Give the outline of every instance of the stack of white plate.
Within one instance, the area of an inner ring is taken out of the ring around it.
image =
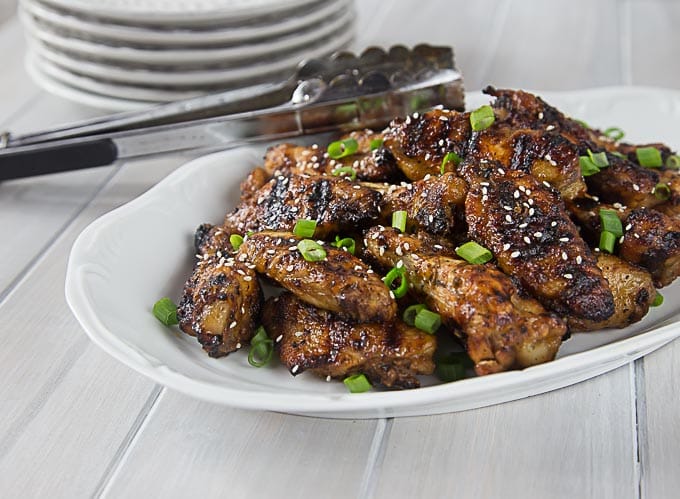
[[[27,66],[35,81],[48,91],[79,102],[108,109],[123,110],[134,109],[154,103],[192,97],[209,92],[249,88],[290,77],[299,62],[305,59],[324,56],[347,46],[354,35],[354,0],[20,0],[20,13],[29,44]]]

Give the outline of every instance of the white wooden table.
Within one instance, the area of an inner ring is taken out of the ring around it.
[[[640,360],[583,383],[551,393],[483,409],[430,417],[352,421],[326,420],[226,408],[200,402],[158,386],[109,357],[88,340],[66,306],[63,289],[67,255],[76,236],[91,220],[141,194],[187,159],[168,157],[157,160],[1,183],[0,187],[0,497],[301,497],[377,498],[450,497],[679,498],[680,494],[680,341],[674,342]],[[550,90],[636,84],[680,88],[680,1],[507,0],[388,2],[362,0],[356,48],[377,44],[429,42],[454,45],[469,90],[488,84]],[[20,132],[99,113],[44,93],[31,82],[23,69],[24,42],[16,18],[0,27],[0,128]]]

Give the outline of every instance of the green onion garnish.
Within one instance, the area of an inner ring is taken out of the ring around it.
[[[342,239],[336,235],[335,242],[330,244],[340,249],[343,249],[353,255],[355,254],[355,239],[348,237]]]
[[[618,141],[622,139],[625,135],[625,134],[623,130],[617,127],[610,127],[606,129],[605,129],[603,133],[606,136],[611,139],[615,141]]]
[[[400,232],[405,233],[406,229],[407,216],[407,212],[403,210],[399,210],[392,213],[392,227],[397,228]]]
[[[590,127],[588,123],[582,120],[576,119],[573,120],[576,122],[584,128],[589,129]]]
[[[313,262],[320,261],[325,259],[327,255],[325,249],[319,244],[317,242],[310,239],[302,239],[297,245],[298,249],[306,261]]]
[[[370,142],[370,150],[373,151],[381,147],[383,143],[383,139],[379,138],[375,138],[377,139],[372,139]]]
[[[654,193],[655,197],[663,201],[668,200],[671,196],[671,190],[668,184],[664,183],[657,183],[654,189]]]
[[[493,254],[486,248],[473,241],[469,241],[457,248],[456,249],[456,254],[468,262],[474,264],[482,264],[488,262],[493,258]]]
[[[293,232],[296,236],[305,238],[309,238],[313,237],[317,224],[315,220],[302,219],[298,219],[295,224]]]
[[[344,157],[349,156],[355,153],[358,149],[358,142],[352,138],[336,141],[328,145],[327,152],[329,156],[333,159],[340,159]]]
[[[347,166],[343,167],[339,167],[335,169],[331,172],[333,176],[348,176],[350,177],[352,181],[356,180],[357,173],[355,169],[351,167]]]
[[[427,309],[421,309],[416,315],[414,322],[414,326],[419,329],[430,334],[434,334],[438,330],[441,325],[441,318],[439,314],[431,311]]]
[[[447,364],[458,363],[463,365],[466,369],[470,369],[474,367],[474,362],[470,358],[466,352],[452,352],[442,355],[436,355],[435,360],[437,364]]]
[[[484,105],[474,111],[470,113],[470,121],[473,131],[481,131],[486,129],[492,125],[495,120],[495,116],[492,107],[489,105]]]
[[[454,166],[458,166],[462,160],[462,159],[459,155],[452,151],[447,152],[442,161],[440,169],[440,173],[444,175],[446,166],[449,162],[453,162]]]
[[[251,366],[260,368],[269,363],[272,357],[274,348],[273,341],[268,336],[263,326],[257,328],[256,333],[251,340],[251,345],[248,356],[248,361]]]
[[[402,318],[404,322],[410,326],[415,326],[415,318],[418,313],[427,307],[423,304],[416,304],[410,306],[405,309]]]
[[[164,297],[157,301],[153,306],[152,310],[155,317],[166,326],[171,326],[179,323],[177,315],[177,306],[170,298]]]
[[[588,155],[590,159],[597,167],[601,169],[605,167],[610,166],[605,152],[594,153],[588,148]]]
[[[438,363],[435,368],[435,374],[441,381],[446,382],[451,382],[459,380],[465,378],[465,367],[460,363]]]
[[[613,253],[617,237],[613,233],[606,231],[602,231],[600,236],[599,247],[601,250],[606,251],[611,254]]]
[[[653,168],[657,168],[663,166],[663,162],[661,154],[659,150],[653,147],[641,147],[636,150],[636,154],[639,164],[644,167]]]
[[[230,243],[232,247],[235,251],[237,251],[243,242],[243,238],[241,235],[237,234],[231,234],[229,238]]]
[[[579,162],[582,176],[587,177],[596,174],[600,172],[600,168],[587,156],[579,156]]]
[[[608,232],[612,233],[616,237],[621,237],[623,234],[623,228],[620,220],[615,210],[601,208],[599,211],[599,214],[601,222],[601,229]]]
[[[355,374],[344,379],[343,382],[348,389],[352,393],[362,393],[367,391],[371,389],[371,385],[370,383],[364,374]]]
[[[408,280],[405,274],[405,271],[403,267],[394,267],[389,271],[383,279],[384,283],[392,292],[395,298],[401,298],[406,295],[408,288]],[[393,284],[398,280],[400,284],[395,288],[393,288]]]
[[[653,307],[657,307],[664,303],[664,298],[662,294],[657,291],[656,295],[651,305]]]
[[[668,168],[672,169],[676,169],[680,168],[680,156],[676,155],[672,155],[667,158],[665,165]]]
[[[623,159],[627,159],[627,156],[618,151],[610,151],[610,155],[611,154],[615,156]]]

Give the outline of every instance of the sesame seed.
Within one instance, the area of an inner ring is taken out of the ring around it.
[[[510,258],[516,258],[520,256],[520,252],[519,251],[515,251],[513,252],[512,252],[510,256],[512,257]]]
[[[555,126],[554,125],[550,125],[546,127],[546,131],[551,131],[555,129]]]
[[[431,176],[429,173],[425,175],[422,180],[424,181],[428,181],[431,177]]]
[[[444,144],[444,139],[440,139],[438,142],[439,147],[440,146],[443,146]]]
[[[531,190],[527,188],[525,191],[525,192],[527,196],[531,195],[532,190],[531,192]]]
[[[640,237],[639,234],[635,233],[632,235],[637,239],[641,238]]]
[[[535,212],[534,208],[529,208],[529,211],[528,212],[529,216],[533,216]]]
[[[539,120],[543,119],[544,115],[544,113],[543,112],[539,112],[538,117]]]
[[[564,261],[568,260],[568,256],[566,252],[563,252],[562,251],[561,256]]]
[[[433,215],[430,214],[428,217],[428,221],[431,223],[432,223],[434,219]]]
[[[278,343],[279,342],[283,339],[283,334],[278,335],[275,341],[276,342]]]
[[[483,181],[485,182],[480,182],[480,185],[483,186],[488,186],[486,187],[490,186],[489,182]]]
[[[436,249],[440,250],[443,249],[443,246],[439,245],[440,244],[435,244],[433,247]]]
[[[379,255],[382,256],[383,256],[385,251],[385,247],[381,246],[379,249]]]
[[[243,280],[247,282],[252,281],[252,276],[247,276],[249,275],[245,276],[244,276]]]
[[[506,251],[510,248],[511,245],[509,243],[505,243],[503,246],[503,250]]]
[[[573,275],[570,273],[565,273],[563,276],[564,278],[569,279],[573,279]]]
[[[408,242],[405,242],[404,245],[404,249],[408,251],[409,249],[410,251],[410,246]]]
[[[403,252],[401,246],[397,246],[395,250],[395,253],[399,256],[403,256]]]
[[[569,238],[567,237],[563,237],[558,240],[561,242],[568,242],[569,240]]]
[[[582,255],[578,255],[576,258],[576,262],[577,264],[581,264],[583,260],[581,256]]]
[[[486,195],[487,193],[488,195],[488,191],[487,187],[482,187],[482,194]]]
[[[631,225],[630,223],[626,225],[625,230],[628,231],[632,228],[632,223]]]
[[[538,238],[542,237],[542,232],[538,231],[533,234],[534,236],[534,237]]]
[[[637,184],[633,184],[633,188],[635,191],[639,191],[640,189],[639,185]]]
[[[291,370],[291,373],[295,374],[299,370],[299,366],[298,365],[294,365]]]
[[[203,259],[203,255],[197,254],[194,256],[198,259]]]
[[[242,346],[240,342],[236,344],[236,349],[240,349]]]
[[[303,336],[304,333],[301,331],[297,331],[293,334],[297,337],[299,337]]]
[[[237,269],[237,273],[243,276],[245,276],[246,275],[244,271],[241,269]]]
[[[396,265],[396,268],[402,268],[403,266],[404,265],[402,260],[399,260]]]
[[[369,269],[366,270],[367,274],[373,274],[374,272],[373,270],[369,268]]]
[[[499,174],[504,175],[505,175],[505,170],[502,168],[498,168],[497,170]]]
[[[325,379],[326,379],[326,382],[330,382],[332,378],[331,377],[330,375],[327,375]]]
[[[513,196],[516,200],[517,199],[520,197],[520,192],[517,190],[515,190],[513,194]]]
[[[529,244],[531,243],[531,239],[528,236],[524,236],[523,238],[524,242],[527,242],[525,243]]]
[[[543,185],[548,188],[551,188],[552,187],[550,183],[546,181],[543,181]]]
[[[508,214],[506,214],[505,218],[507,222],[512,223],[512,217]]]
[[[531,205],[535,204],[534,203],[534,200],[531,198],[528,199],[528,204]]]
[[[551,227],[555,227],[557,226],[557,222],[556,221],[552,221],[551,223]]]
[[[392,290],[390,290],[389,293],[390,298],[394,299],[396,298]]]
[[[504,205],[503,208],[508,211],[512,211],[512,207],[507,205]]]
[[[529,225],[525,222],[524,222],[522,223],[518,226],[518,227],[522,229],[527,227]]]
[[[619,239],[619,244],[622,244],[624,241],[624,236],[621,236]]]
[[[488,200],[488,196],[487,195],[483,195],[485,196],[482,196],[482,202],[486,202]]]
[[[229,329],[233,329],[237,325],[237,321],[233,321],[229,326]]]

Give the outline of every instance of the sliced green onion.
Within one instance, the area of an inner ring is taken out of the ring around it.
[[[470,369],[474,367],[474,362],[470,358],[466,352],[452,352],[440,356],[436,356],[436,363],[446,364],[450,364],[457,363],[462,364],[466,368]]]
[[[330,244],[340,249],[343,249],[353,255],[355,254],[355,244],[356,244],[354,239],[349,237],[343,238],[342,239],[336,235],[335,242]]]
[[[447,152],[442,161],[440,169],[440,173],[444,175],[446,166],[449,162],[453,162],[454,166],[458,166],[462,160],[462,159],[459,155],[452,151]]]
[[[410,306],[405,309],[402,318],[404,322],[410,326],[415,326],[415,318],[418,313],[427,307],[423,304],[416,304]]]
[[[671,196],[671,190],[668,184],[664,183],[657,183],[654,189],[654,193],[655,197],[663,201],[668,200]]]
[[[329,156],[333,159],[340,159],[344,157],[349,156],[355,153],[358,149],[358,142],[352,138],[336,141],[328,145],[327,152]]]
[[[489,105],[484,105],[474,111],[470,113],[470,121],[473,131],[481,131],[486,129],[492,125],[495,120],[495,116],[492,107]]]
[[[601,222],[601,229],[608,232],[612,233],[616,237],[621,237],[623,234],[623,228],[620,220],[615,210],[601,208],[599,211],[599,214]]]
[[[457,248],[456,249],[456,254],[468,262],[474,264],[482,264],[488,262],[493,258],[493,254],[486,248],[473,241],[469,241]]]
[[[343,382],[348,389],[352,393],[362,393],[370,390],[372,386],[364,374],[355,374],[344,379]]]
[[[164,297],[157,301],[153,306],[152,310],[155,317],[166,326],[171,326],[179,323],[177,315],[177,306],[170,298]]]
[[[348,176],[350,177],[352,181],[356,180],[357,173],[355,169],[351,167],[347,166],[343,167],[339,167],[335,169],[331,172],[333,176]]]
[[[392,292],[395,298],[401,298],[406,295],[408,288],[408,280],[406,276],[405,271],[403,267],[394,267],[389,271],[383,279],[384,283]],[[393,284],[399,279],[399,285],[395,288],[393,288]]]
[[[594,153],[588,148],[588,155],[590,159],[597,167],[601,169],[605,167],[610,166],[605,152]]]
[[[610,127],[606,129],[605,129],[603,133],[606,136],[611,139],[615,141],[619,141],[620,140],[625,136],[625,132],[620,128],[616,127]]]
[[[623,159],[627,159],[627,156],[618,151],[610,151],[610,155],[611,154],[618,157]]]
[[[613,253],[617,237],[613,233],[606,231],[602,231],[600,236],[599,247],[601,250],[606,251],[611,254]]]
[[[316,220],[301,219],[297,220],[293,229],[293,233],[298,237],[309,238],[313,237],[317,224]]]
[[[430,334],[434,334],[438,330],[441,325],[441,318],[439,314],[431,311],[427,309],[421,309],[417,314],[414,320],[414,326],[419,329]]]
[[[263,326],[257,328],[256,333],[252,339],[248,357],[248,361],[251,366],[260,368],[269,363],[272,357],[274,348],[273,341],[268,336]]]
[[[319,244],[315,241],[310,239],[302,239],[297,245],[298,249],[306,261],[313,262],[320,261],[325,259],[327,255],[325,249]]]
[[[230,243],[232,247],[235,251],[237,251],[243,242],[243,237],[238,234],[231,234],[229,238]]]
[[[656,295],[651,305],[653,307],[657,307],[663,304],[664,300],[664,298],[662,294],[657,291]]]
[[[373,151],[381,147],[383,143],[384,139],[378,138],[370,140],[370,150]]]
[[[596,174],[600,172],[600,168],[587,156],[579,156],[579,162],[582,176],[587,177]]]
[[[396,228],[405,234],[406,229],[407,215],[407,211],[399,210],[392,213],[392,227]]]
[[[441,381],[446,382],[451,382],[459,380],[465,378],[465,367],[460,363],[443,363],[441,364],[437,364],[435,368],[435,374]]]
[[[644,167],[653,168],[657,168],[663,166],[663,162],[661,154],[659,150],[653,147],[641,147],[636,150],[636,154],[639,164]]]
[[[665,165],[668,168],[672,169],[676,169],[680,168],[680,156],[676,155],[672,155],[667,158]]]
[[[583,127],[587,129],[591,128],[590,127],[588,123],[582,120],[578,119],[574,119],[575,123],[576,122]]]

